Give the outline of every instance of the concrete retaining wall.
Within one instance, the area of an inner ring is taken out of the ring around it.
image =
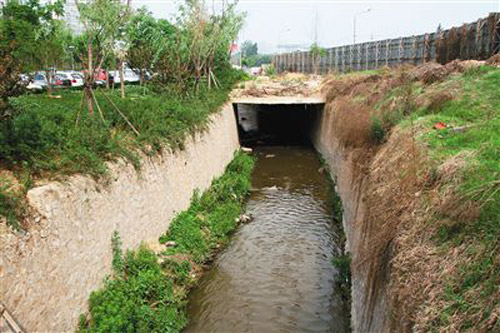
[[[355,332],[383,332],[388,331],[388,321],[385,290],[371,290],[365,286],[368,278],[363,270],[366,264],[360,256],[359,251],[363,237],[361,230],[364,219],[365,208],[363,201],[364,186],[363,177],[357,174],[354,159],[354,152],[343,148],[336,138],[332,113],[325,110],[318,111],[317,118],[312,133],[312,140],[315,147],[322,155],[329,166],[333,177],[336,181],[337,191],[341,198],[344,211],[343,222],[347,240],[346,249],[351,253],[352,287],[351,326]]]
[[[232,106],[228,103],[221,112],[212,116],[212,122],[207,131],[189,139],[184,150],[173,153],[168,151],[152,159],[145,159],[139,175],[132,166],[121,163],[111,165],[112,175],[110,184],[102,185],[85,176],[74,176],[64,182],[52,182],[28,191],[29,203],[38,214],[32,228],[23,235],[0,231],[0,298],[26,331],[73,331],[82,312],[86,311],[87,301],[91,291],[97,289],[110,271],[111,263],[111,235],[117,229],[122,237],[124,249],[137,247],[141,241],[155,240],[167,230],[170,221],[176,213],[187,208],[194,189],[207,189],[213,178],[221,174],[239,146],[238,136]]]

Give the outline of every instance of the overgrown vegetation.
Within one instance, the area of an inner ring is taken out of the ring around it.
[[[13,171],[18,175],[28,172],[35,178],[46,177],[59,177],[75,173],[84,173],[99,177],[107,174],[106,162],[123,158],[140,168],[140,150],[147,154],[155,154],[164,148],[171,149],[181,148],[187,136],[203,129],[208,125],[209,115],[218,110],[227,99],[232,86],[241,78],[241,73],[230,70],[220,74],[220,88],[208,90],[204,85],[196,95],[183,97],[173,93],[158,94],[151,92],[145,95],[140,87],[129,87],[127,99],[121,99],[118,92],[106,92],[107,97],[98,90],[95,94],[101,106],[103,121],[97,113],[78,112],[81,101],[81,92],[75,91],[61,92],[62,99],[49,99],[43,95],[25,95],[12,100],[11,104],[15,112],[11,119],[0,123],[0,154],[3,166]],[[135,135],[123,118],[115,112],[115,104],[138,131],[139,135]],[[4,216],[17,215],[16,221],[21,217],[10,209]],[[10,194],[3,192],[6,197]]]
[[[365,221],[360,227],[363,234],[358,257],[352,264],[357,269],[363,269],[367,273],[366,289],[368,307],[376,303],[376,290],[388,285],[388,295],[393,321],[393,329],[404,327],[422,331],[498,330],[500,323],[498,319],[499,300],[498,281],[500,277],[499,263],[500,213],[500,118],[499,89],[500,69],[486,66],[476,62],[456,62],[444,66],[430,63],[414,68],[409,67],[392,70],[385,69],[372,73],[360,73],[334,77],[325,82],[323,90],[328,100],[327,111],[333,114],[334,133],[339,141],[353,152],[353,159],[356,166],[355,177],[363,180],[366,191],[363,200],[366,206]]]
[[[115,233],[112,240],[113,256],[113,274],[107,279],[104,287],[92,293],[89,302],[89,316],[81,315],[80,332],[100,332],[104,331],[119,332],[128,331],[139,332],[179,332],[187,324],[186,309],[186,294],[195,284],[205,263],[226,244],[232,231],[236,228],[239,216],[242,212],[250,186],[250,177],[254,162],[252,157],[239,152],[228,166],[224,174],[213,182],[210,188],[201,195],[195,192],[190,208],[179,214],[171,223],[168,231],[160,240],[175,245],[170,247],[160,253],[156,253],[144,245],[134,251],[129,251],[122,257],[119,236]]]
[[[235,12],[235,4],[227,4],[222,11],[210,14],[203,1],[186,1],[182,5],[175,23],[155,18],[144,9],[136,11],[117,0],[97,0],[76,2],[84,28],[82,36],[73,36],[56,17],[62,13],[62,1],[42,5],[38,0],[31,0],[26,2],[10,1],[2,8],[0,18],[0,72],[0,153],[1,167],[14,173],[17,178],[27,174],[33,179],[83,173],[97,177],[107,174],[106,162],[123,158],[139,169],[141,152],[151,155],[165,149],[181,149],[187,136],[206,128],[211,113],[217,111],[225,101],[234,84],[242,78],[242,74],[231,69],[229,47],[241,28],[243,16]],[[19,82],[20,72],[43,71],[47,74],[50,95],[50,78],[53,66],[64,68],[76,67],[84,70],[85,77],[83,91],[60,90],[56,99],[41,95],[21,95],[23,87]],[[116,63],[122,73],[125,60],[140,74],[142,87],[124,87],[122,79],[120,92],[95,86],[97,76]],[[18,226],[23,217],[23,197],[6,190],[7,184],[0,189],[0,213],[13,226]],[[144,78],[146,73],[154,78],[147,83]],[[29,189],[23,181],[21,194]]]

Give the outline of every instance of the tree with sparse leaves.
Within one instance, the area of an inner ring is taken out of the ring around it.
[[[258,47],[257,43],[253,43],[252,41],[248,40],[242,43],[241,50],[243,56],[246,57],[256,56],[258,53]]]
[[[81,40],[83,41],[85,51],[81,56],[85,70],[84,93],[85,102],[89,113],[93,113],[97,102],[93,90],[96,74],[101,71],[104,61],[110,57],[116,50],[116,44],[121,36],[121,24],[128,13],[128,7],[117,0],[92,0],[88,2],[81,2],[74,0],[80,14],[80,19],[84,27],[84,32]]]
[[[310,48],[310,53],[312,57],[313,65],[313,69],[315,74],[318,74],[321,58],[325,56],[326,54],[326,49],[322,48],[317,43],[313,43]]]

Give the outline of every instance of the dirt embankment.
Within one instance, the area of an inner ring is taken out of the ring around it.
[[[500,118],[493,104],[495,90],[482,90],[500,71],[476,61],[455,61],[445,66],[430,63],[419,66],[334,76],[324,79],[321,90],[327,102],[319,123],[316,144],[321,152],[331,155],[329,160],[338,179],[341,194],[346,207],[345,218],[349,247],[352,256],[354,329],[360,331],[425,331],[434,330],[455,331],[473,328],[482,331],[499,329],[500,295],[498,288],[500,257],[497,238],[500,227],[494,220],[497,213],[488,206],[499,202],[500,183],[491,169],[480,169],[485,150],[494,153],[494,138],[484,140],[484,144],[462,148],[453,144],[469,134],[471,140],[482,133],[480,128]],[[472,173],[485,171],[484,179],[490,179],[467,191]],[[496,65],[494,58],[488,64]]]
[[[320,85],[321,83],[320,76],[295,73],[285,73],[275,77],[259,76],[249,81],[243,82],[231,93],[231,98],[252,97],[260,98],[265,97],[314,97],[320,95]]]

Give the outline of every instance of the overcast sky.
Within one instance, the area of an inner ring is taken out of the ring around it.
[[[487,16],[489,12],[500,11],[500,0],[453,0],[402,0],[396,1],[388,0],[372,1],[304,0],[239,0],[238,9],[247,14],[244,28],[240,35],[240,40],[251,40],[258,43],[260,52],[276,52],[278,44],[295,44],[307,46],[314,42],[316,30],[318,43],[324,47],[353,43],[353,19],[356,14],[370,8],[370,12],[357,15],[357,42],[405,36],[435,31],[440,23],[445,28],[477,20],[478,18]],[[156,17],[169,18],[175,15],[178,1],[166,0],[131,0],[135,7],[146,6]],[[211,8],[212,0],[205,0]]]

